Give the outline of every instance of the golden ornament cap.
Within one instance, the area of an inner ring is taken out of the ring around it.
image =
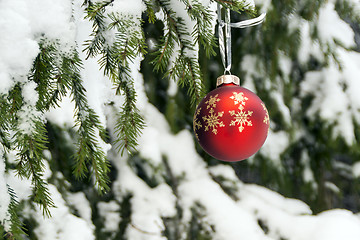
[[[217,78],[217,85],[216,85],[217,87],[223,84],[226,84],[233,83],[239,86],[240,85],[240,81],[239,77],[238,77],[234,75],[223,75]]]

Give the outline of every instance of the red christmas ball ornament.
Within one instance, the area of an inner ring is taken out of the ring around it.
[[[243,160],[255,154],[261,147],[264,143],[268,134],[269,126],[269,117],[268,112],[264,104],[258,96],[249,90],[239,86],[240,81],[239,78],[233,75],[223,75],[217,79],[217,88],[210,92],[202,99],[195,112],[193,122],[193,128],[197,139],[202,148],[210,155],[217,159],[230,162]]]

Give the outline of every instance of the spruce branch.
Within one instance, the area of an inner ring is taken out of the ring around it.
[[[94,110],[89,107],[80,75],[80,71],[82,64],[77,52],[74,48],[71,53],[65,54],[59,53],[58,48],[59,47],[56,43],[47,43],[43,40],[40,44],[41,51],[34,62],[34,66],[29,78],[38,83],[39,100],[37,104],[38,109],[42,111],[46,111],[52,106],[58,106],[58,101],[69,92],[70,92],[75,105],[75,121],[78,128],[78,148],[74,157],[75,161],[74,168],[75,177],[83,178],[90,167],[91,173],[95,176],[95,180],[97,188],[101,193],[107,190],[109,167],[103,151],[99,145],[98,135],[101,139],[106,139],[106,132]],[[38,183],[41,187],[41,182]]]
[[[215,52],[212,46],[215,46],[215,37],[201,33],[199,30],[203,28],[209,31],[211,27],[211,14],[205,12],[209,9],[196,2],[194,4],[190,5],[189,1],[185,0],[181,1],[188,7],[188,12],[192,20],[197,22],[197,27],[193,30],[188,29],[183,20],[171,9],[169,1],[165,0],[158,0],[159,5],[162,7],[166,17],[166,28],[167,32],[159,46],[154,59],[152,62],[155,70],[166,71],[164,76],[168,76],[171,80],[178,81],[179,85],[188,87],[188,93],[191,98],[192,105],[198,102],[203,94],[203,87],[200,67],[196,57],[198,53],[195,44],[198,43],[203,44],[209,56]],[[171,64],[170,59],[174,57],[174,47],[177,43],[181,49],[175,54],[179,54]],[[195,38],[195,43],[191,40]]]
[[[10,228],[8,232],[6,232],[5,237],[6,235],[8,239],[22,239],[22,236],[26,235],[24,231],[23,224],[19,218],[18,214],[19,206],[19,202],[17,201],[17,197],[15,192],[8,184],[7,186],[8,193],[10,197],[10,203],[8,208],[8,212],[10,216]]]
[[[196,23],[191,35],[195,41],[195,42],[204,47],[207,57],[216,55],[215,49],[213,48],[217,46],[216,42],[216,38],[213,30],[212,21],[214,17],[211,13],[210,6],[206,7],[197,1],[181,0],[187,8],[187,12],[191,20],[195,21]]]
[[[157,1],[164,12],[165,13],[167,30],[173,34],[175,38],[181,49],[186,48],[194,50],[194,45],[192,41],[191,42],[191,37],[189,31],[192,29],[187,29],[187,28],[184,22],[184,19],[178,16],[177,16],[176,12],[174,12],[170,5],[170,1],[168,0],[157,0]]]
[[[43,111],[48,111],[52,107],[59,107],[58,103],[66,93],[69,86],[68,81],[64,81],[60,73],[62,70],[61,61],[59,64],[59,59],[63,58],[57,50],[59,46],[55,43],[48,43],[44,38],[39,42],[40,52],[34,61],[32,69],[29,75],[29,80],[33,81],[37,83],[37,90],[39,97],[38,101],[36,106],[38,110]]]
[[[117,93],[123,93],[125,97],[125,101],[123,105],[122,110],[118,115],[118,119],[117,123],[115,127],[115,131],[117,135],[117,140],[115,141],[122,156],[125,150],[130,153],[136,149],[137,144],[137,139],[141,134],[142,129],[145,127],[145,123],[136,105],[135,98],[136,100],[136,93],[132,81],[129,67],[123,67],[119,66],[119,79]]]
[[[191,18],[196,21],[195,27],[191,35],[199,45],[203,47],[207,56],[208,57],[217,55],[214,48],[217,47],[215,34],[213,30],[212,23],[213,16],[209,7],[205,7],[201,4],[197,2],[191,5],[192,7],[188,9],[188,13]]]
[[[1,106],[2,110],[1,112],[5,114],[2,116],[7,116],[9,117],[3,119],[7,120],[7,124],[8,122],[9,126],[14,125],[17,121],[17,113],[20,109],[23,103],[22,94],[20,83],[17,83],[9,92],[7,96],[7,103],[9,104],[5,104]]]
[[[202,81],[201,73],[199,64],[196,58],[189,57],[184,54],[180,54],[177,58],[174,63],[174,67],[168,70],[166,74],[170,79],[174,80],[178,80],[178,84],[182,87],[188,87],[188,93],[191,98],[191,104],[196,104],[201,100],[204,95],[204,90],[203,92],[204,87]]]
[[[146,6],[146,10],[148,18],[148,21],[151,23],[155,23],[156,19],[155,12],[154,10],[156,6],[155,6],[153,1],[151,0],[143,0],[143,2],[144,2]]]
[[[173,32],[169,31],[160,41],[161,42],[158,46],[158,51],[154,54],[155,56],[151,63],[154,65],[154,70],[164,72],[166,71],[169,65],[170,60],[174,53],[174,50],[176,38]]]
[[[9,150],[11,146],[10,143],[9,136],[10,138],[8,131],[2,127],[0,127],[0,144],[4,149],[5,150]]]
[[[11,114],[10,116],[9,111],[10,105],[8,99],[3,95],[4,96],[0,96],[0,117],[0,146],[2,146],[5,151],[8,150],[10,150],[11,146],[9,130],[10,128],[10,124]]]
[[[49,208],[54,206],[53,202],[50,196],[47,188],[47,184],[42,178],[44,170],[43,157],[43,152],[46,148],[47,140],[46,130],[44,126],[44,122],[41,118],[41,114],[34,106],[24,103],[22,95],[22,84],[18,83],[9,92],[6,99],[2,98],[3,105],[1,107],[1,112],[4,112],[4,107],[7,108],[8,113],[4,113],[4,123],[2,120],[0,126],[1,124],[2,145],[7,147],[9,149],[17,150],[17,174],[23,178],[31,179],[33,187],[33,194],[34,200],[43,210],[44,215],[49,216],[50,214]],[[9,138],[9,134],[10,130],[14,133],[12,139]]]
[[[130,73],[130,65],[139,54],[146,54],[146,46],[144,38],[144,34],[140,27],[142,23],[142,19],[127,19],[115,13],[104,15],[105,9],[107,5],[101,4],[101,11],[96,7],[97,11],[89,10],[94,21],[94,28],[98,31],[92,35],[93,39],[88,41],[86,49],[88,56],[93,56],[100,54],[99,67],[104,70],[104,74],[112,80],[116,90],[116,95],[125,95],[125,101],[119,114],[118,121],[116,125],[117,139],[115,141],[122,155],[126,149],[129,153],[137,147],[137,138],[144,127],[144,121],[139,111],[136,106],[136,95],[133,83],[134,81]],[[105,31],[111,30],[116,32],[112,43],[108,43],[105,38],[101,38]],[[106,18],[110,22],[106,27],[104,22],[96,22],[97,18],[102,19]],[[96,46],[97,51],[91,51],[91,47],[90,43]]]
[[[144,121],[136,105],[136,93],[131,75],[131,71],[129,65],[140,54],[146,54],[146,47],[143,32],[138,30],[137,24],[131,21],[120,18],[114,14],[108,16],[113,21],[109,24],[109,28],[117,30],[114,43],[112,47],[114,50],[114,54],[108,57],[113,58],[115,63],[117,64],[117,68],[111,68],[118,71],[116,75],[108,74],[116,87],[116,95],[125,95],[125,101],[120,113],[118,115],[118,120],[115,129],[117,136],[115,142],[122,156],[125,150],[130,153],[136,149],[138,136],[140,136],[142,130],[145,126]]]
[[[42,208],[44,216],[51,216],[49,208],[55,207],[50,195],[47,185],[43,178],[44,168],[45,168],[44,163],[43,151],[46,149],[47,139],[46,130],[42,121],[35,117],[30,120],[32,120],[33,128],[31,133],[25,132],[18,127],[14,137],[15,139],[16,148],[18,151],[17,156],[18,162],[16,167],[17,169],[17,174],[22,178],[31,179],[33,192],[34,202],[38,204]]]
[[[75,123],[78,128],[78,134],[79,136],[77,150],[75,156],[75,164],[73,173],[79,178],[83,178],[90,167],[92,173],[95,177],[96,185],[101,194],[109,189],[108,185],[109,181],[108,175],[109,169],[109,164],[106,158],[106,154],[99,145],[98,135],[104,140],[106,137],[106,132],[99,118],[95,112],[88,104],[85,93],[85,88],[83,87],[80,75],[80,59],[76,53],[73,60],[70,61],[68,66],[72,69],[73,74],[69,77],[71,80],[71,95],[75,105]]]
[[[174,53],[174,48],[176,44],[180,44],[180,48],[183,46],[180,41],[180,33],[178,30],[182,28],[182,33],[186,34],[185,26],[182,22],[182,19],[178,18],[171,8],[168,0],[157,0],[157,2],[165,14],[166,19],[165,20],[166,25],[165,26],[167,32],[164,37],[160,39],[160,44],[157,45],[158,51],[154,52],[154,58],[152,62],[151,62],[154,66],[154,70],[164,72],[166,71],[170,63],[170,60]]]
[[[107,6],[113,2],[113,1],[102,2],[98,2],[94,4],[90,1],[85,1],[83,5],[87,5],[86,10],[87,14],[85,18],[88,19],[93,22],[93,30],[91,36],[90,34],[91,40],[89,40],[85,41],[85,46],[87,47],[83,50],[87,52],[87,58],[91,57],[95,57],[97,54],[101,53],[103,46],[106,40],[105,41],[104,33],[106,32],[107,28],[105,24],[105,18],[106,18],[104,14],[106,7]]]
[[[254,7],[250,6],[251,5],[245,3],[245,1],[231,0],[216,0],[214,1],[222,5],[225,9],[229,9],[236,12],[240,13],[245,12],[251,15],[255,15],[256,13]]]

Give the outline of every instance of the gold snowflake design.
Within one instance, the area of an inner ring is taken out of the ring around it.
[[[202,127],[201,123],[199,122],[197,118],[200,113],[201,109],[200,107],[199,109],[197,109],[196,113],[193,120],[193,125],[195,130],[196,130]]]
[[[261,103],[261,106],[262,104],[264,111],[265,109],[266,114],[264,118],[263,122],[268,125],[269,123],[269,115],[267,110],[264,104],[265,103]]]
[[[196,138],[199,139],[196,130],[201,128],[202,126],[200,120],[199,122],[197,118],[200,113],[201,109],[200,107],[196,112],[193,120],[193,125]]]
[[[216,103],[220,101],[219,97],[218,99],[218,94],[217,94],[213,97],[214,96],[210,96],[209,100],[208,100],[204,103],[207,104],[207,109],[211,108],[209,107],[216,108]]]
[[[218,112],[215,114],[214,115],[214,110],[212,107],[209,112],[209,115],[205,116],[203,116],[203,119],[205,123],[205,131],[207,131],[212,128],[212,132],[216,135],[218,132],[217,128],[219,127],[223,127],[225,126],[223,123],[219,118],[223,116],[224,112]]]
[[[237,93],[238,92],[233,92],[233,96],[229,97],[234,100],[234,103],[235,105],[240,103],[241,105],[245,105],[245,101],[249,99],[243,95],[245,94],[243,92]]]
[[[239,111],[235,113],[235,110],[229,111],[230,115],[235,117],[233,118],[236,120],[231,120],[230,126],[240,125],[238,129],[239,129],[239,132],[242,132],[245,128],[245,126],[252,126],[252,123],[250,119],[253,113],[253,111],[247,111],[247,114],[244,110],[243,112],[244,107],[241,104],[239,107]]]

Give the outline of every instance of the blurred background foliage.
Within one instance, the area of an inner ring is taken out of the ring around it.
[[[359,124],[354,120],[356,141],[350,145],[341,137],[333,137],[333,125],[318,117],[310,118],[304,113],[313,105],[314,96],[308,95],[304,96],[301,92],[301,85],[307,72],[321,70],[327,66],[329,59],[336,59],[336,48],[331,49],[327,52],[323,52],[323,62],[311,55],[306,64],[300,63],[298,57],[302,40],[300,25],[294,26],[293,20],[294,16],[311,24],[313,28],[311,36],[313,42],[320,42],[316,26],[320,9],[328,1],[292,0],[281,1],[273,0],[268,8],[265,22],[258,26],[245,29],[232,29],[232,46],[233,62],[232,73],[240,77],[242,86],[249,84],[245,76],[250,74],[254,69],[260,73],[251,77],[253,89],[266,104],[270,115],[272,133],[284,132],[290,137],[280,156],[280,166],[260,151],[253,159],[236,163],[225,163],[217,161],[206,154],[197,144],[196,149],[210,166],[220,164],[229,164],[235,169],[238,176],[244,182],[255,183],[265,186],[282,194],[287,197],[298,198],[310,205],[314,213],[333,208],[345,208],[357,213],[360,209],[360,179],[355,177],[352,173],[352,166],[360,160]],[[192,120],[194,107],[190,107],[190,101],[185,89],[180,88],[174,96],[168,95],[169,82],[160,75],[153,72],[151,64],[152,57],[149,53],[142,63],[142,71],[145,81],[146,92],[151,103],[155,105],[166,117],[174,134],[183,129],[192,129]],[[218,50],[216,56],[208,58],[201,48],[199,58],[206,91],[208,92],[215,88],[216,78],[223,74],[223,68]],[[349,2],[340,0],[335,3],[335,8],[340,17],[350,25],[355,33],[356,46],[350,50],[359,51],[360,42],[359,15],[355,13]],[[156,41],[157,37],[162,34],[162,25],[160,21],[150,25],[146,20],[144,27],[147,40]],[[232,13],[232,23],[251,18],[249,15]],[[248,66],[243,63],[244,58],[250,55],[255,57],[254,66]],[[289,72],[284,74],[284,56],[291,61]],[[314,178],[311,182],[304,178],[305,171],[309,171],[308,164]],[[274,98],[274,92],[280,95],[284,106],[279,105],[279,100]],[[290,120],[281,112],[284,107],[289,110]],[[263,5],[259,3],[257,11],[261,13]],[[308,161],[304,160],[305,155]]]

